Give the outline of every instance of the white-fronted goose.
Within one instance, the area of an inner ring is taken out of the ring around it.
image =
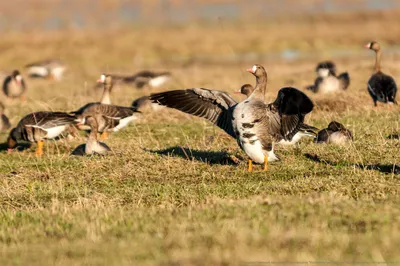
[[[317,77],[313,85],[307,87],[307,89],[312,91],[315,93],[328,93],[335,92],[347,89],[350,84],[350,78],[347,72],[342,73],[337,76],[336,71],[336,67],[334,63],[330,61],[326,61],[318,64],[315,71],[316,71]]]
[[[155,72],[149,71],[145,70],[147,71],[142,71],[135,74],[131,76],[113,75],[112,76],[115,81],[115,82],[119,83],[132,84],[137,88],[143,88],[146,86],[152,88],[158,88],[162,86],[170,80],[171,76],[172,75],[168,72]]]
[[[318,129],[314,127],[303,123],[301,127],[301,130],[296,133],[290,140],[282,139],[282,140],[278,142],[278,144],[287,145],[294,145],[304,137],[315,138]],[[244,84],[240,89],[240,90],[234,93],[246,95],[248,97],[247,98],[253,93],[254,89],[254,87],[250,84]]]
[[[111,75],[102,74],[97,82],[103,85],[103,94],[101,98],[100,103],[105,104],[111,104],[110,94],[113,86],[113,80]]]
[[[93,117],[96,119],[98,127],[96,132],[103,133],[102,138],[107,138],[107,132],[115,132],[128,125],[131,121],[135,120],[139,117],[139,113],[136,108],[97,103],[89,103],[72,113],[72,114],[76,115],[81,124],[85,124],[86,118],[89,117]]]
[[[396,99],[397,90],[397,86],[395,80],[391,76],[384,74],[381,70],[381,46],[376,42],[371,42],[364,46],[365,48],[373,50],[376,54],[376,59],[374,73],[370,78],[368,82],[368,91],[373,100],[375,106],[377,106],[377,101],[384,103],[392,103],[397,104]]]
[[[42,111],[29,114],[20,120],[17,126],[11,130],[7,141],[9,150],[10,151],[16,146],[18,142],[22,141],[33,142],[37,142],[37,146],[36,155],[40,156],[43,155],[43,141],[46,139],[53,139],[59,136],[62,132],[66,130],[69,125],[77,123],[77,117],[73,115],[62,112],[52,112]]]
[[[24,95],[25,90],[26,92],[26,87],[25,82],[22,76],[18,70],[14,70],[11,75],[7,76],[4,81],[3,84],[3,91],[6,96],[10,98],[19,98],[24,101],[25,100]]]
[[[44,78],[57,80],[61,80],[63,76],[66,69],[66,67],[64,63],[59,60],[55,60],[51,59],[53,60],[45,60],[32,63],[25,66],[27,69],[29,76],[33,78]]]
[[[90,155],[95,154],[102,155],[106,154],[112,150],[104,143],[98,141],[97,136],[97,129],[98,127],[97,122],[95,118],[90,116],[85,118],[85,124],[89,126],[90,128],[90,133],[88,137],[87,142],[84,144],[79,145],[72,153],[72,155]]]
[[[351,131],[345,128],[341,123],[334,121],[330,122],[330,123],[327,128],[320,131],[319,131],[315,140],[316,143],[323,143],[340,144],[338,145],[343,144],[353,141],[353,137]]]
[[[0,132],[7,131],[11,126],[10,122],[7,116],[4,114],[5,108],[3,104],[3,103],[0,102]]]
[[[268,161],[275,161],[279,158],[274,154],[273,145],[283,139],[290,140],[301,128],[303,124],[305,114],[311,112],[313,108],[313,103],[305,94],[294,88],[287,87],[280,90],[276,99],[273,103],[265,104],[265,96],[267,81],[267,74],[264,68],[260,65],[255,65],[248,71],[256,77],[256,86],[252,94],[245,100],[238,103],[226,93],[219,91],[200,88],[170,91],[150,95],[151,100],[165,106],[177,109],[186,113],[205,118],[217,125],[231,136],[236,139],[239,145],[250,158],[248,170],[252,172],[252,165],[253,161],[260,164],[264,163],[264,170],[267,170]]]

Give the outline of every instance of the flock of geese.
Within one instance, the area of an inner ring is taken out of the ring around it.
[[[12,152],[21,141],[37,143],[36,156],[43,156],[43,141],[47,139],[55,139],[65,131],[72,135],[79,130],[90,130],[86,143],[78,146],[71,154],[75,155],[96,154],[106,154],[112,150],[104,143],[99,141],[98,133],[101,139],[107,139],[109,133],[119,131],[133,121],[141,116],[139,109],[145,105],[150,105],[155,110],[164,106],[206,119],[219,127],[236,140],[239,146],[249,156],[248,171],[252,171],[253,163],[262,164],[265,172],[268,168],[268,162],[280,160],[274,152],[274,145],[293,145],[303,137],[312,137],[316,143],[326,143],[341,144],[351,142],[353,137],[351,132],[338,122],[332,121],[327,128],[320,130],[304,122],[305,116],[313,110],[314,104],[304,92],[292,87],[281,88],[273,102],[266,102],[265,95],[267,88],[268,74],[262,65],[256,64],[247,70],[255,79],[255,86],[244,84],[236,93],[243,94],[246,98],[240,102],[235,101],[229,94],[221,91],[199,88],[167,91],[159,93],[153,93],[135,100],[131,107],[112,105],[110,95],[114,83],[134,84],[138,89],[144,86],[157,87],[163,85],[170,77],[170,73],[156,73],[144,71],[132,76],[122,76],[102,74],[98,82],[103,88],[103,94],[100,101],[89,103],[75,111],[69,112],[58,112],[40,111],[25,115],[10,132],[7,141],[8,151]],[[397,87],[393,78],[381,71],[381,46],[376,42],[372,42],[364,46],[376,52],[376,60],[374,73],[368,81],[368,91],[376,107],[377,102],[397,104],[396,99]],[[318,64],[316,71],[317,77],[315,83],[306,88],[315,93],[329,93],[347,89],[350,83],[349,73],[337,75],[334,63],[328,61]],[[59,61],[47,61],[27,65],[29,76],[49,78],[60,80],[66,67]],[[24,80],[17,70],[4,79],[3,90],[7,97],[24,99],[23,95],[26,89]],[[11,126],[9,120],[4,114],[4,107],[0,102],[0,131],[8,130]]]

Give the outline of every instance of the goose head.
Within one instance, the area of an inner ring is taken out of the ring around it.
[[[112,85],[112,76],[107,74],[102,74],[98,80],[96,81],[99,83],[106,85]]]
[[[234,93],[238,94],[242,94],[247,96],[248,98],[251,95],[254,90],[254,87],[250,84],[244,84],[239,90]]]
[[[374,41],[370,42],[364,46],[364,48],[372,50],[376,52],[380,50],[381,49],[380,44]]]
[[[18,133],[17,128],[13,128],[10,132],[9,136],[7,140],[8,152],[11,152],[13,148],[14,149],[17,144]]]
[[[90,127],[92,131],[96,130],[97,132],[97,125],[98,127],[97,120],[92,116],[88,116],[84,118],[84,124]]]
[[[14,70],[11,75],[13,79],[14,80],[19,84],[21,84],[23,79],[19,71],[18,70]]]
[[[334,121],[333,121],[328,125],[328,129],[329,129],[335,132],[338,131],[345,130],[344,124],[343,126],[341,123]]]
[[[254,64],[252,68],[248,69],[247,68],[247,72],[251,73],[252,74],[257,78],[260,78],[264,76],[265,74],[266,76],[266,71],[263,66],[262,66],[258,64]]]

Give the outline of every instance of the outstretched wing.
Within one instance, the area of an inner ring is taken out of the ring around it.
[[[274,110],[280,118],[280,131],[285,140],[289,140],[300,130],[302,125],[304,121],[304,117],[307,113],[311,112],[314,106],[312,102],[307,95],[300,91],[294,88],[290,87],[285,87],[280,90],[276,99],[270,106],[271,110]]]
[[[232,124],[232,108],[238,103],[226,93],[219,91],[202,88],[193,88],[195,89],[177,90],[164,92],[150,95],[150,100],[161,105],[176,109],[189,114],[207,119],[222,129],[232,137],[236,138]]]

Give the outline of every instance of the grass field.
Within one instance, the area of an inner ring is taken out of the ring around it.
[[[171,110],[165,109],[157,113],[146,113],[139,122],[113,135],[106,142],[115,152],[107,157],[71,157],[70,152],[86,138],[45,142],[45,157],[36,159],[32,148],[8,155],[4,144],[0,153],[0,265],[9,265],[245,265],[257,262],[350,262],[400,262],[400,178],[399,106],[374,108],[366,89],[366,83],[371,73],[374,60],[372,52],[360,50],[365,43],[374,39],[381,41],[384,48],[400,42],[398,11],[384,13],[332,16],[295,22],[258,23],[241,25],[229,24],[223,27],[194,25],[159,29],[149,28],[120,29],[106,32],[72,31],[53,33],[5,33],[0,44],[0,69],[11,70],[35,60],[50,57],[60,57],[70,68],[63,82],[28,80],[27,103],[7,102],[7,114],[14,125],[27,113],[40,110],[73,111],[88,102],[98,100],[101,94],[92,87],[102,72],[131,73],[142,69],[167,70],[173,73],[174,79],[165,89],[192,87],[214,88],[232,93],[245,83],[254,83],[254,78],[243,70],[257,63],[264,64],[269,74],[268,99],[272,100],[281,86],[291,85],[302,89],[314,80],[314,68],[319,59],[334,59],[340,71],[349,71],[352,81],[348,91],[332,96],[311,96],[317,107],[306,119],[309,124],[323,128],[333,119],[343,123],[353,132],[356,141],[348,146],[317,145],[306,139],[298,147],[278,148],[277,153],[281,161],[270,165],[270,172],[246,172],[246,156],[226,134],[206,121]],[[267,53],[279,52],[288,48],[315,53],[312,58],[304,58],[294,61],[254,59],[234,62],[218,62],[219,57],[224,58],[246,52]],[[150,92],[117,86],[112,93],[113,104],[130,105],[133,99]],[[383,56],[384,71],[400,79],[400,54],[395,52]],[[355,53],[351,56],[333,58],[330,52],[335,49],[347,49]],[[239,165],[232,163],[229,154],[242,158]],[[0,142],[6,141],[7,132],[0,135]]]

